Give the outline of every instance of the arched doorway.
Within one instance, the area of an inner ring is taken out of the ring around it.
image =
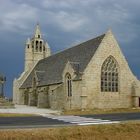
[[[27,105],[29,104],[29,91],[27,90],[25,90],[24,95],[24,104]]]

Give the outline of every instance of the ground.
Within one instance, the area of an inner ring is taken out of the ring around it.
[[[20,129],[10,129],[8,130],[0,129],[0,140],[28,140],[79,140],[126,140],[124,139],[131,140],[139,140],[140,136],[140,121],[131,121],[123,123],[118,124],[102,125],[81,126],[68,126],[62,127],[48,128]],[[56,111],[47,109],[41,109],[34,107],[20,106],[16,106],[16,108],[12,109],[0,109],[0,116],[10,116],[8,117],[15,116],[24,116],[32,114],[36,114],[40,115],[47,114],[60,114],[60,111]],[[88,110],[82,111],[78,110],[63,112],[63,114],[101,114],[106,113],[127,112],[140,112],[140,108],[134,108],[132,109],[123,109],[103,110]]]
[[[82,110],[72,110],[66,111],[54,110],[43,108],[39,108],[31,106],[21,105],[15,105],[15,108],[0,109],[0,116],[2,116],[2,114],[13,113],[13,116],[17,114],[23,114],[23,116],[26,114],[43,115],[41,114],[50,114],[61,115],[59,114],[66,115],[80,115],[95,114],[100,114],[115,113],[131,112],[140,112],[140,108],[128,108],[112,109],[95,109],[80,111]]]
[[[54,110],[43,108],[39,108],[31,106],[21,105],[15,105],[15,108],[10,109],[12,108],[6,109],[0,109],[0,114],[11,113],[18,114],[16,113],[21,114],[33,114],[37,115],[46,114],[60,114],[60,111]]]
[[[44,129],[37,129],[11,130],[1,130],[0,133],[0,139],[3,140],[28,140],[71,140],[113,140],[126,140],[124,139],[131,140],[139,140],[140,136],[140,122],[129,122],[131,123],[121,124],[103,125],[86,126],[82,127],[77,126],[71,127],[52,128]]]
[[[140,108],[121,108],[117,109],[93,109],[81,111],[82,110],[75,110],[63,111],[62,114],[67,115],[80,115],[95,114],[101,114],[116,113],[121,113],[136,112],[140,112]]]

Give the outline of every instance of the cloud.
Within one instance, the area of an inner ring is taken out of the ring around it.
[[[42,6],[49,9],[55,9],[53,8],[59,9],[64,8],[62,9],[67,8],[69,8],[66,10],[71,9],[77,9],[81,8],[81,5],[83,7],[88,6],[93,3],[93,4],[98,3],[102,0],[59,0],[59,3],[58,0],[50,0],[52,1],[48,0],[42,0]]]
[[[106,1],[102,0],[58,0],[44,0],[40,1],[34,0],[15,0],[14,2],[11,0],[4,0],[0,6],[0,14],[1,18],[0,21],[0,30],[5,30],[22,33],[26,33],[30,30],[31,26],[35,24],[39,20],[43,25],[47,24],[52,27],[58,27],[59,31],[73,33],[77,34],[81,34],[81,39],[85,37],[86,38],[90,38],[95,35],[103,32],[110,28],[115,32],[120,40],[124,42],[129,42],[133,40],[137,37],[139,33],[135,28],[140,26],[133,22],[134,16],[137,21],[139,7],[137,6],[139,2],[135,0],[133,2],[129,0],[125,1],[117,0],[119,1],[109,0]],[[128,35],[128,32],[131,32],[131,35]],[[120,32],[121,29],[121,34]]]
[[[12,2],[9,0],[2,4],[4,5],[0,5],[0,30],[3,31],[7,31],[18,32],[22,33],[26,31],[27,31],[29,23],[34,21],[35,18],[36,20],[37,14],[37,9],[27,4],[20,4]]]
[[[140,1],[136,0],[86,0],[23,0],[1,0],[0,9],[0,37],[1,47],[0,62],[2,70],[6,72],[8,77],[14,77],[13,75],[16,75],[21,72],[23,66],[24,44],[26,38],[32,34],[34,29],[35,24],[39,21],[45,39],[49,41],[51,49],[55,52],[64,48],[72,46],[77,43],[82,42],[95,37],[106,32],[110,27],[117,38],[121,47],[131,66],[134,66],[134,70],[136,74],[140,76],[139,68],[140,66],[139,60],[137,59],[140,53],[140,44],[139,40],[140,32]],[[6,83],[12,88],[12,78],[11,79],[11,83]],[[18,67],[11,67],[17,65],[18,63]],[[11,64],[7,65],[9,61]],[[7,55],[1,55],[5,53]]]
[[[83,27],[88,21],[87,17],[85,17],[79,14],[71,13],[65,11],[61,11],[56,14],[53,12],[51,12],[47,15],[49,15],[50,18],[51,16],[51,22],[55,23],[55,25],[60,27],[63,31],[67,31],[71,32],[75,31],[74,32],[80,29],[82,28],[80,27]]]
[[[95,35],[107,30],[107,29],[112,28],[113,30],[117,35],[119,39],[123,42],[129,42],[135,39],[139,33],[139,32],[134,29],[136,25],[133,21],[134,15],[138,16],[138,12],[135,12],[139,9],[137,8],[139,7],[135,8],[139,2],[137,4],[136,0],[132,1],[128,0],[121,1],[121,0],[116,1],[114,0],[106,0],[108,1],[100,0],[58,0],[50,0],[42,0],[40,5],[45,13],[45,17],[48,19],[48,23],[53,26],[57,26],[59,28],[64,32],[73,32],[76,34],[81,34],[81,38],[87,38]],[[130,33],[131,31],[131,35],[128,35],[128,31]]]

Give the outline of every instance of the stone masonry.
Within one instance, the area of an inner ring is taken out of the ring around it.
[[[50,56],[50,51],[47,45],[42,41],[39,26],[37,26],[35,34],[33,39],[27,41],[26,45],[25,58],[25,70],[19,78],[14,81],[13,91],[13,95],[14,103],[21,104],[26,104],[31,106],[35,106],[47,108],[68,110],[73,109],[82,109],[80,110],[99,108],[99,109],[108,108],[123,108],[140,107],[140,81],[134,76],[129,67],[127,61],[122,52],[113,34],[110,30],[106,33],[92,40],[85,42],[56,54]],[[114,84],[109,81],[109,79],[105,79],[105,83],[107,83],[108,87],[105,85],[105,90],[101,90],[102,88],[102,84],[101,79],[102,75],[101,71],[104,63],[108,58],[112,59],[115,63],[115,67],[117,67],[117,83],[115,89],[113,88]],[[41,40],[43,45],[44,43],[45,51],[43,52],[36,52],[32,53],[33,49]],[[69,79],[67,79],[67,75],[69,75]]]

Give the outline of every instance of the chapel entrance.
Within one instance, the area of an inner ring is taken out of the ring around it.
[[[29,94],[26,92],[24,95],[24,104],[27,105],[28,105],[29,101]]]
[[[24,105],[28,105],[29,103],[29,92],[30,91],[26,90],[24,92]]]
[[[33,89],[29,94],[29,106],[37,106],[38,102],[38,95],[36,89]]]
[[[39,105],[38,104],[38,94],[36,92],[35,99],[35,106]]]
[[[38,95],[37,90],[34,90],[33,93],[34,98],[33,96],[34,100],[33,98],[34,101],[34,106],[37,106],[38,104]]]

